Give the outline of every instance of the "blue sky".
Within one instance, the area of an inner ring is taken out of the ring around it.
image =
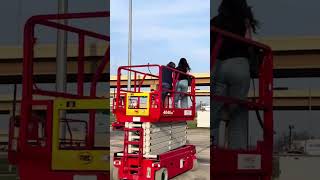
[[[193,72],[209,72],[210,44],[209,40],[210,34],[209,30],[210,10],[210,0],[203,0],[199,1],[191,0],[163,0],[159,1],[151,0],[141,0],[137,1],[133,1],[133,39],[132,64],[145,64],[149,63],[158,64],[165,64],[171,61],[177,62],[182,56],[188,60]],[[128,0],[111,0],[111,60],[111,73],[114,75],[118,66],[127,64],[128,50]]]

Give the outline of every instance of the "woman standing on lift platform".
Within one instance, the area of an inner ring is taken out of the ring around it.
[[[247,98],[250,85],[249,50],[247,45],[237,41],[228,38],[224,38],[217,56],[217,60],[213,70],[211,70],[213,79],[211,86],[211,92],[213,92],[215,96],[225,96],[244,100]],[[211,101],[211,122],[212,126],[211,135],[213,141],[213,145],[223,147],[226,145],[223,137],[226,134],[227,138],[227,146],[231,149],[246,149],[248,144],[248,110],[237,105],[230,105],[226,108],[222,102]],[[251,8],[247,3],[246,0],[223,0],[219,8],[218,15],[211,20],[211,26],[244,37],[248,36],[252,32],[250,31],[256,32],[258,22],[254,18]],[[211,46],[213,46],[217,38],[216,34],[211,35]],[[223,124],[227,124],[227,133],[223,132]]]
[[[188,108],[188,97],[185,93],[189,92],[188,91],[189,81],[189,77],[186,75],[184,75],[190,72],[191,69],[186,59],[185,58],[181,58],[178,65],[176,69],[181,72],[186,73],[184,74],[180,74],[179,72],[178,81],[176,85],[176,92],[174,102],[175,100],[175,107],[184,108]],[[180,105],[179,107],[179,100],[181,100]],[[181,92],[183,93],[178,93]]]

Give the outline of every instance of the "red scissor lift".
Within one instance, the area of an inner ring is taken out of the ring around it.
[[[20,180],[57,180],[88,179],[105,180],[109,178],[109,145],[95,146],[95,132],[96,114],[97,110],[108,111],[109,107],[109,103],[107,98],[102,96],[97,96],[96,89],[98,83],[101,79],[109,62],[110,53],[108,48],[109,36],[91,31],[68,25],[60,24],[57,20],[69,20],[73,19],[86,20],[90,18],[107,18],[110,16],[109,12],[94,12],[90,13],[79,13],[44,15],[33,16],[27,22],[24,29],[23,62],[23,77],[22,88],[21,115],[10,119],[9,144],[8,156],[10,163],[17,166]],[[35,32],[35,26],[40,26],[50,28],[54,30],[62,30],[78,35],[78,45],[77,70],[75,74],[77,81],[77,93],[67,91],[64,93],[41,89],[37,86],[34,71],[36,63],[34,57],[34,52],[36,43]],[[85,70],[85,45],[87,37],[94,38],[105,42],[107,48],[105,54],[93,75]],[[67,118],[59,115],[61,110],[67,114],[74,111],[87,112],[89,116],[86,120]],[[72,124],[78,124],[84,127],[84,139],[78,139],[75,138],[71,129]],[[84,93],[86,79],[91,79],[89,94]],[[68,136],[64,137],[60,136],[62,124],[66,125]],[[94,103],[100,103],[97,107]]]
[[[141,123],[156,123],[158,124],[172,122],[184,122],[194,120],[195,116],[195,80],[192,75],[188,75],[191,79],[191,88],[190,92],[183,94],[191,98],[191,105],[187,108],[182,109],[174,107],[174,96],[177,92],[173,90],[166,90],[162,89],[162,73],[163,69],[167,68],[173,71],[173,89],[175,89],[178,77],[180,72],[167,66],[151,65],[138,65],[134,66],[125,66],[119,67],[118,71],[117,88],[114,100],[113,111],[117,121],[113,123],[113,127],[122,128],[124,131],[124,151],[115,153],[113,163],[114,163],[113,176],[114,179],[129,179],[127,180],[137,179],[141,180],[148,179],[164,180],[169,179],[187,171],[195,167],[196,160],[195,151],[195,145],[185,145],[178,148],[157,155],[152,157],[147,157],[143,152],[143,145],[144,141],[143,137],[144,131],[141,127]],[[132,89],[123,88],[126,82],[121,78],[128,72],[132,72]],[[134,154],[128,151],[128,146],[133,144],[138,145],[139,149],[138,153]],[[166,103],[162,102],[162,91],[169,91],[169,99]],[[129,100],[134,96],[137,100],[136,108],[130,109]],[[129,133],[135,133],[141,137],[134,141],[128,139]],[[147,105],[142,108],[142,97],[146,98]],[[135,121],[135,128],[127,125]],[[157,85],[154,87],[150,87],[150,84]],[[153,74],[150,69],[154,72]]]
[[[262,53],[263,58],[259,67],[259,73],[258,77],[259,83],[259,87],[258,96],[252,101],[243,101],[228,97],[212,96],[212,100],[222,102],[226,105],[235,104],[248,108],[248,110],[261,111],[263,112],[263,120],[260,122],[263,128],[263,140],[258,142],[255,149],[241,150],[232,150],[219,147],[213,147],[211,154],[212,161],[211,170],[212,176],[214,180],[272,180],[273,141],[273,105],[272,101],[273,93],[273,61],[272,50],[267,46],[257,42],[247,39],[241,37],[228,32],[223,31],[216,28],[211,28],[211,33],[215,33],[217,36],[211,50],[211,66],[215,65],[217,56],[222,43],[225,38],[232,39],[241,42],[250,46]]]

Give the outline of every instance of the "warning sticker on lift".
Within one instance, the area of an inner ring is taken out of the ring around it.
[[[94,176],[86,175],[74,175],[73,178],[73,180],[97,180],[97,176],[92,175]]]
[[[192,111],[190,110],[184,110],[184,115],[187,116],[191,116],[192,115]]]
[[[133,117],[133,120],[131,121],[136,122],[140,122],[141,118],[139,117]]]
[[[238,170],[260,170],[261,168],[261,155],[255,154],[239,154],[238,157]]]

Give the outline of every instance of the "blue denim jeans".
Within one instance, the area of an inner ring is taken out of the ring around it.
[[[162,83],[162,103],[166,102],[165,101],[165,99],[169,92],[167,91],[170,90],[172,89],[172,87],[169,83],[163,82]]]
[[[248,120],[249,116],[248,111],[245,107],[243,107],[236,105],[231,105],[226,108],[222,102],[211,101],[211,136],[214,145],[224,146],[223,142],[218,142],[224,139],[220,137],[226,135],[225,139],[227,142],[228,148],[233,149],[246,149],[248,142]],[[224,96],[231,97],[244,100],[247,98],[250,85],[250,75],[248,59],[244,58],[233,58],[222,61],[218,60],[216,66],[215,64],[215,69],[211,73],[212,80],[211,87],[211,92],[218,96]],[[227,127],[223,127],[223,125],[227,125]]]
[[[188,108],[188,96],[184,94],[176,93],[175,94],[175,100],[174,98],[175,103],[175,107],[178,108]],[[178,81],[178,82],[176,86],[176,92],[180,92],[187,93],[188,91],[188,80],[182,80]],[[179,104],[179,100],[181,100],[180,107]]]

